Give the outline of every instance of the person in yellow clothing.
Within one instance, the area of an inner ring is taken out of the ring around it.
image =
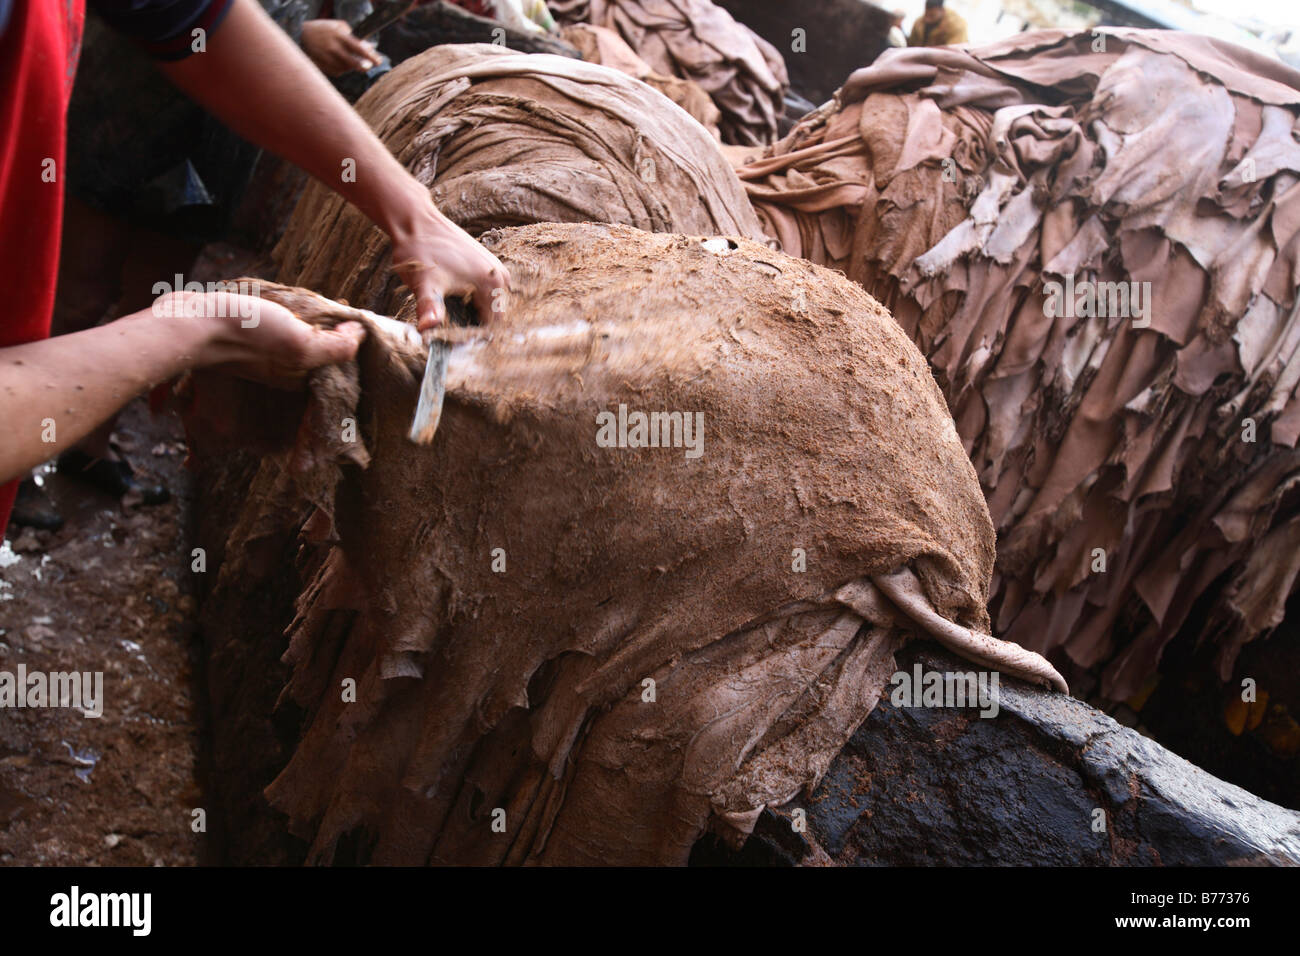
[[[915,21],[908,42],[910,47],[937,46],[964,43],[968,41],[967,24],[961,16],[944,6],[944,0],[926,0],[924,15]]]

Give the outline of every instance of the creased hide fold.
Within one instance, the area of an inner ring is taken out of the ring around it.
[[[303,587],[285,659],[294,669],[284,694],[307,714],[291,759],[266,793],[323,862],[345,837],[373,863],[683,863],[706,826],[740,840],[762,810],[812,786],[882,693],[900,640],[922,632],[1026,679],[1062,686],[1042,658],[990,639],[985,605],[993,558],[993,530],[975,477],[923,358],[876,301],[844,278],[750,242],[654,235],[619,226],[541,224],[485,237],[513,274],[512,308],[504,325],[444,332],[453,348],[446,409],[432,447],[406,441],[424,355],[410,328],[361,316],[372,330],[356,364],[315,374],[295,451],[266,455],[228,541],[215,595],[255,585],[250,563],[257,539],[288,523],[301,527]],[[619,408],[702,415],[703,450],[600,446],[596,416]],[[361,315],[294,291],[264,290],[313,322],[333,322]],[[344,285],[337,294],[364,308],[379,294]],[[345,420],[356,422],[358,442],[339,441]],[[342,700],[346,680],[356,681],[356,702]]]
[[[781,52],[710,0],[553,0],[549,5],[558,21],[565,24],[585,23],[615,31],[657,73],[691,80],[711,96],[721,113],[720,125],[723,142],[742,146],[770,143],[777,135],[779,118],[784,110],[784,96],[790,82]]]
[[[442,212],[474,236],[488,229],[546,221],[619,223],[655,232],[766,237],[741,185],[710,134],[662,94],[618,70],[565,57],[515,53],[496,45],[437,46],[401,64],[357,101],[357,109],[397,158],[426,186]],[[402,293],[388,266],[389,238],[332,191],[313,181],[297,206],[276,253],[284,277],[308,288],[329,289],[341,281],[359,282],[362,267],[371,285],[389,284],[381,312],[395,311]],[[335,254],[340,247],[360,252],[357,262]],[[318,242],[322,229],[334,236],[334,245]]]
[[[1221,679],[1227,679],[1242,645],[1278,624],[1300,568],[1296,555],[1300,340],[1296,311],[1300,247],[1300,148],[1293,135],[1300,112],[1300,73],[1209,38],[1155,31],[1112,30],[1097,53],[1093,36],[1047,31],[980,48],[896,50],[852,75],[836,99],[739,172],[766,227],[786,251],[844,271],[887,305],[931,362],[985,490],[999,538],[992,607],[998,634],[1100,675],[1103,694],[1121,700],[1141,688],[1175,633],[1214,642]],[[1046,282],[1064,283],[1149,282],[1144,316],[1097,315],[1080,305],[1048,315]]]
[[[688,113],[716,138],[720,139],[719,129],[720,113],[708,95],[693,81],[672,75],[658,73],[631,49],[619,34],[607,28],[584,23],[576,23],[562,29],[563,38],[581,53],[584,60],[613,68],[642,81],[658,90]]]

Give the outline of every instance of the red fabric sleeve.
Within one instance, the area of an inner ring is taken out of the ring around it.
[[[62,214],[66,116],[84,19],[84,0],[17,0],[0,42],[0,289],[7,290],[5,308],[0,313],[0,348],[33,341],[48,337],[56,284]],[[0,530],[7,525],[17,483],[0,487]],[[0,427],[13,428],[11,420]]]

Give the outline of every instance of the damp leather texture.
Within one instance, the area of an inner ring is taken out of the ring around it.
[[[356,108],[400,161],[429,189],[441,211],[474,236],[490,228],[545,222],[618,222],[649,231],[766,238],[741,185],[710,134],[664,95],[614,68],[553,55],[513,53],[495,45],[438,46],[401,64],[359,100]],[[367,287],[387,283],[384,312],[393,311],[403,292],[388,268],[386,236],[332,191],[312,181],[295,210],[276,253],[283,273],[302,286],[325,291],[337,284],[340,270],[367,270]],[[322,230],[331,233],[334,244],[319,242]],[[350,259],[339,256],[339,248],[356,253]]]
[[[580,52],[584,60],[613,68],[642,81],[658,90],[692,116],[716,138],[721,139],[719,125],[721,114],[707,93],[696,82],[673,75],[658,73],[628,45],[618,33],[608,28],[584,23],[575,23],[562,29],[562,37]]]
[[[284,659],[293,670],[280,698],[302,715],[288,758],[265,793],[319,863],[332,861],[341,840],[366,847],[365,862],[400,864],[682,864],[706,829],[740,842],[763,810],[811,789],[886,689],[900,642],[927,634],[986,666],[1057,688],[1062,680],[1039,656],[990,637],[986,603],[995,536],[977,480],[924,358],[879,303],[845,277],[746,239],[653,234],[614,224],[538,224],[484,235],[512,276],[512,309],[498,323],[441,330],[452,349],[441,425],[429,448],[407,441],[424,355],[413,328],[356,310],[385,308],[384,288],[367,284],[366,248],[336,248],[342,268],[326,291],[347,307],[300,290],[270,286],[262,292],[317,325],[359,318],[370,332],[355,361],[312,373],[303,407],[267,401],[264,387],[237,383],[219,411],[251,414],[270,443],[246,488],[227,499],[234,512],[211,605],[284,581],[301,580]],[[598,441],[599,415],[628,410],[682,413],[702,422],[700,455],[668,440],[659,447],[611,447]],[[256,543],[289,527],[301,541],[295,566],[257,570]],[[345,679],[355,680],[355,702],[340,694]]]
[[[589,24],[616,32],[656,73],[691,80],[711,96],[720,113],[721,136],[725,143],[744,146],[771,143],[776,137],[790,80],[780,51],[710,0],[553,0],[548,5],[560,24]]]
[[[1104,697],[1123,700],[1146,686],[1175,635],[1211,648],[1219,679],[1228,680],[1242,646],[1277,627],[1300,570],[1300,516],[1295,489],[1300,472],[1300,322],[1296,311],[1300,275],[1300,74],[1282,64],[1209,38],[1160,31],[1104,30],[1095,35],[1046,30],[983,47],[895,50],[850,76],[835,98],[738,171],[766,229],[787,252],[841,270],[882,301],[922,350],[942,387],[989,502],[999,542],[991,605],[995,633],[1048,655],[1076,682],[1084,673]],[[1087,306],[1047,311],[1048,283],[1069,277],[1076,282],[1147,283],[1146,316],[1087,315]]]

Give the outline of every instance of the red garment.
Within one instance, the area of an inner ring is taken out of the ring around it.
[[[474,14],[489,18],[494,18],[494,11],[492,5],[486,0],[450,0],[453,4],[462,8]],[[432,0],[419,0],[418,5],[424,5]]]
[[[84,21],[85,0],[17,0],[0,43],[0,288],[6,291],[5,313],[0,322],[0,348],[48,338],[55,295],[62,215],[66,117]],[[0,531],[6,527],[18,483],[0,486]],[[16,423],[4,422],[2,427],[13,428]]]

